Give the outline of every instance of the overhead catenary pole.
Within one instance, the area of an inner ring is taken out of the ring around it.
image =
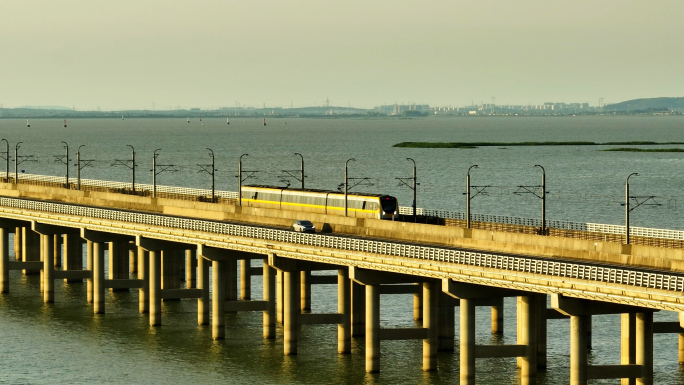
[[[211,167],[211,175],[212,179],[211,188],[212,193],[211,194],[211,200],[213,204],[215,201],[215,166],[214,153],[212,149],[208,148],[205,148],[210,151],[210,156],[212,160]]]
[[[304,160],[303,155],[299,153],[295,153],[295,155],[299,155],[301,159],[300,173],[301,183],[301,189],[303,189],[305,188],[304,177],[305,179],[304,166]]]
[[[69,189],[69,148],[68,144],[64,141],[60,142],[64,144],[64,148],[66,149],[66,158],[64,163],[66,164],[65,188]]]
[[[546,236],[546,195],[545,197],[546,191],[545,170],[543,166],[539,165],[534,166],[541,168],[542,172],[542,186],[541,198],[542,202],[541,213],[541,234]]]
[[[345,170],[344,179],[345,177],[344,186],[344,213],[345,217],[348,216],[348,165],[349,161],[356,161],[356,159],[355,158],[351,158],[346,161],[345,166]]]
[[[8,183],[9,183],[9,158],[10,160],[9,151],[9,143],[7,139],[2,139],[0,140],[5,141],[6,145],[6,169],[6,175],[5,182]]]
[[[81,164],[80,149],[86,145],[81,145],[78,147],[77,154],[77,182],[78,190],[82,189],[81,188],[81,177],[80,173],[81,169]]]
[[[242,154],[239,159],[238,180],[239,180],[238,193],[238,205],[241,206],[242,204],[242,157],[250,155],[248,154]]]
[[[132,163],[131,167],[132,173],[132,191],[134,195],[135,193],[135,165],[135,150],[133,146],[131,145],[126,145],[132,149]]]
[[[412,210],[414,222],[416,222],[417,214],[416,209],[417,211],[417,174],[416,163],[414,159],[410,158],[405,158],[413,162],[413,177],[412,175],[413,183],[413,202],[412,206],[413,212]]]
[[[469,167],[467,174],[467,188],[466,195],[467,199],[466,214],[466,226],[467,228],[471,228],[471,214],[470,209],[471,193],[470,172],[470,170],[474,168],[478,168],[478,165],[473,165]]]
[[[15,146],[15,176],[14,183],[17,184],[18,184],[18,149],[20,148],[20,144],[24,142],[18,142]]]
[[[156,197],[156,173],[157,175],[156,168],[156,159],[159,154],[157,152],[162,150],[160,149],[156,149],[153,154],[153,167],[152,172],[153,170],[153,197]]]
[[[630,205],[629,181],[630,177],[640,175],[637,173],[632,173],[627,177],[625,187],[625,227],[626,229],[625,234],[626,244],[630,244]]]

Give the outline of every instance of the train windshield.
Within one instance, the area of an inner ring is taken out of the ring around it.
[[[394,214],[397,208],[396,205],[396,198],[395,198],[391,196],[381,196],[380,199],[382,210],[384,212],[388,214]]]

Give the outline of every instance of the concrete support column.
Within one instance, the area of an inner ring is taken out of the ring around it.
[[[162,319],[162,311],[161,307],[162,303],[161,293],[162,287],[162,251],[149,250],[149,255],[149,321],[151,326],[157,326],[161,325]]]
[[[129,279],[129,242],[114,241],[109,243],[108,266],[108,279]],[[128,291],[128,289],[110,289],[110,291]]]
[[[263,337],[266,339],[273,339],[276,335],[276,270],[269,266],[267,258],[263,263],[263,299],[267,304],[267,309],[263,313]]]
[[[240,300],[251,300],[251,274],[250,270],[251,264],[251,259],[244,259],[240,261]]]
[[[44,303],[54,303],[54,239],[55,239],[54,235],[48,235],[40,234],[41,242],[43,266],[43,297]]]
[[[504,326],[504,317],[503,298],[500,298],[500,302],[496,305],[491,307],[491,332],[494,334],[503,334]]]
[[[137,274],[138,270],[138,251],[137,247],[133,244],[132,244],[130,245],[129,246],[129,270],[130,274]]]
[[[338,353],[343,354],[351,354],[351,282],[349,278],[349,269],[346,267],[338,270],[338,313],[342,315],[342,322],[338,324]]]
[[[473,300],[465,299],[460,299],[460,385],[475,385],[475,305]]]
[[[30,227],[22,227],[22,261],[41,261],[41,256],[40,235],[32,230]],[[40,270],[30,269],[23,269],[23,274],[26,275],[32,274],[36,274],[40,273]],[[42,287],[42,280],[41,285]]]
[[[438,337],[438,344],[437,351],[453,352],[455,349],[455,298],[442,292],[439,296],[438,301],[437,315],[438,319],[437,325],[439,330]]]
[[[547,305],[547,294],[539,294],[535,296],[536,302],[536,309],[535,311],[536,315],[537,339],[536,343],[537,347],[537,367],[538,371],[545,371],[547,366],[547,311],[546,313]]]
[[[684,332],[680,332],[679,335],[679,363],[680,365],[684,365]],[[684,325],[684,312],[679,312],[679,319],[680,325]]]
[[[238,300],[238,273],[237,260],[233,259],[226,260],[222,263],[223,267],[226,272],[225,283],[225,296],[227,301],[234,301]]]
[[[365,314],[366,318],[365,327],[365,335],[366,344],[365,348],[366,354],[365,361],[366,372],[380,372],[380,289],[379,285],[365,285]]]
[[[201,256],[197,256],[197,288],[203,291],[198,301],[198,325],[205,325],[209,324],[210,318],[210,313],[209,282],[209,266],[210,262]]]
[[[365,300],[366,296],[366,290],[363,285],[352,281],[351,286],[352,306],[351,315],[352,337],[364,336],[366,327],[365,324],[366,314],[365,316],[366,302]]]
[[[300,295],[299,291],[300,279],[300,271],[283,271],[283,278],[284,306],[283,323],[284,345],[284,355],[297,355],[298,316],[300,312]]]
[[[196,288],[197,284],[196,282],[198,273],[197,270],[198,266],[197,251],[196,249],[190,249],[185,251],[186,269],[185,268],[186,276],[185,280],[186,282],[186,288]]]
[[[92,285],[93,295],[93,308],[95,314],[105,314],[105,285],[104,262],[105,264],[104,255],[104,244],[99,242],[92,242],[92,269],[93,281]]]
[[[23,236],[22,231],[23,233],[23,227],[15,227],[14,240],[14,244],[15,260],[17,261],[21,261],[23,257]]]
[[[636,313],[623,313],[621,316],[621,365],[635,364],[636,360],[636,346],[635,342],[636,338]],[[621,385],[636,385],[636,379],[622,378],[621,381]]]
[[[423,312],[423,327],[427,329],[427,338],[423,339],[423,371],[432,371],[437,369],[438,326],[438,319],[437,315],[438,303],[438,299],[441,293],[441,282],[435,281],[433,282],[425,282],[422,284]]]
[[[9,234],[8,229],[4,228],[0,228],[0,293],[9,293]]]
[[[533,295],[531,296],[525,296],[521,297],[521,316],[522,326],[521,330],[522,334],[521,339],[521,343],[527,346],[526,353],[521,363],[521,384],[532,384],[536,383],[537,365],[537,316],[536,312],[537,304],[537,297]]]
[[[137,247],[137,260],[138,264],[137,271],[137,278],[143,281],[142,288],[139,289],[139,311],[141,314],[145,314],[149,313],[149,305],[150,301],[149,298],[150,280],[149,267],[149,252],[141,247]]]
[[[52,234],[53,240],[53,249],[52,253],[53,257],[53,266],[56,267],[62,267],[62,257],[61,248],[63,243],[61,234],[54,234],[53,236]]]
[[[637,365],[642,365],[642,377],[636,380],[637,385],[653,385],[653,312],[636,313],[636,343],[635,360]]]
[[[226,290],[226,275],[225,262],[221,261],[212,261],[212,337],[216,340],[225,338],[225,312]]]
[[[301,295],[301,311],[311,311],[311,271],[301,271],[300,283],[301,285],[300,291]]]
[[[161,260],[162,278],[161,284],[162,289],[181,289],[181,280],[184,279],[184,274],[182,274],[182,268],[185,263],[184,259],[185,255],[184,250],[172,249],[161,251],[162,256]]]
[[[281,270],[277,270],[276,275],[276,318],[278,323],[282,325],[283,323],[283,304],[284,306],[283,297],[283,274]]]
[[[423,315],[422,313],[423,309],[423,305],[422,290],[418,290],[418,292],[413,295],[413,310],[414,320],[418,321],[423,319]],[[416,283],[416,285],[421,285],[420,283]]]
[[[78,234],[72,233],[68,233],[63,235],[63,269],[68,270],[83,270],[83,241]],[[82,282],[82,279],[64,279],[64,282]]]
[[[587,385],[587,336],[588,316],[584,315],[575,316],[571,315],[570,318],[570,334],[571,339],[570,348],[570,385]]]
[[[86,241],[86,269],[91,272],[91,278],[86,279],[87,302],[92,304],[93,300],[93,283],[94,279],[93,260],[93,242],[89,241]]]

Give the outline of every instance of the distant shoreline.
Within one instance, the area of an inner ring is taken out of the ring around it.
[[[606,145],[610,146],[619,145],[651,145],[655,146],[666,145],[684,145],[684,142],[663,142],[641,141],[615,142],[606,142],[602,143],[598,142],[574,141],[568,142],[403,142],[393,145],[393,147],[412,148],[441,148],[464,149],[473,149],[481,147],[509,147],[532,146],[602,146]],[[679,149],[653,149],[618,148],[614,149],[606,149],[600,151],[629,151],[636,152],[640,151],[649,152],[680,152]]]

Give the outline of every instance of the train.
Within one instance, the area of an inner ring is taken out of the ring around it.
[[[313,189],[303,189],[258,185],[244,185],[241,190],[242,206],[272,208],[297,211],[337,215],[344,215],[345,203],[344,192]],[[386,194],[380,194],[358,193],[354,192],[347,195],[347,215],[351,217],[385,219],[393,220],[398,214],[399,205],[396,198]]]

